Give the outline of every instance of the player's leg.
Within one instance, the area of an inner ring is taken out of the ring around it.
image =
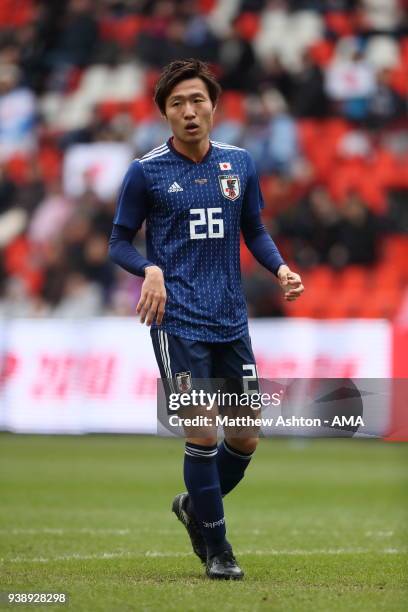
[[[230,549],[226,536],[226,529],[221,490],[216,462],[217,448],[216,433],[210,432],[203,436],[191,436],[186,439],[184,461],[184,479],[189,494],[178,494],[173,503],[173,510],[188,530],[194,550],[204,563],[209,555],[214,555]],[[152,330],[151,334],[156,357],[162,377],[170,380],[175,393],[182,392],[180,381],[209,378],[211,371],[211,352],[205,343],[191,341],[171,335],[159,330]],[[195,531],[194,525],[198,525],[202,538],[202,542]],[[203,549],[203,542],[205,543],[205,553]]]
[[[242,432],[239,436],[230,435],[226,429],[225,438],[218,448],[217,463],[222,494],[224,496],[234,489],[243,478],[246,470],[256,449],[259,439],[256,432],[248,430],[247,434]],[[255,360],[249,336],[245,336],[234,341],[214,347],[216,354],[216,366],[214,372],[214,377],[227,379],[232,385],[232,390],[242,393],[244,379],[249,387],[254,384],[257,388],[257,376]]]
[[[184,477],[189,496],[187,508],[197,519],[207,547],[206,572],[211,579],[241,579],[243,574],[233,555],[232,548],[226,538],[226,526],[217,460],[218,453],[216,439],[211,438],[198,440],[189,438],[186,442],[184,468]]]

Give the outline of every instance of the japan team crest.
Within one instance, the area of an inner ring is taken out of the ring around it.
[[[191,372],[187,372],[176,373],[175,377],[177,388],[180,393],[188,392],[192,389],[192,385]]]
[[[234,201],[239,198],[240,194],[240,183],[239,176],[235,175],[219,175],[219,181],[221,189],[223,196],[230,200]]]

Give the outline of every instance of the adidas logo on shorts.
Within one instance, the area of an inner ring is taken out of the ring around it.
[[[173,184],[169,187],[168,192],[169,193],[179,192],[183,191],[183,189],[177,182],[173,182]]]

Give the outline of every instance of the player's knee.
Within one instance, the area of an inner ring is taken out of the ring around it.
[[[210,436],[206,437],[199,438],[193,437],[187,437],[186,440],[188,443],[195,444],[203,446],[213,446],[217,444],[217,440],[216,436],[212,437],[213,436]]]
[[[259,438],[255,437],[248,438],[227,438],[228,444],[233,448],[244,453],[248,454],[252,453],[256,450]]]

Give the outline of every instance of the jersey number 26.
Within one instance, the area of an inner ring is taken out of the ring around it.
[[[217,214],[222,214],[222,207],[216,207],[214,208],[198,208],[190,209],[190,217],[193,215],[199,217],[195,219],[190,219],[190,238],[193,239],[218,238],[224,238],[224,224],[223,219],[215,216]],[[201,231],[197,233],[199,227]]]

